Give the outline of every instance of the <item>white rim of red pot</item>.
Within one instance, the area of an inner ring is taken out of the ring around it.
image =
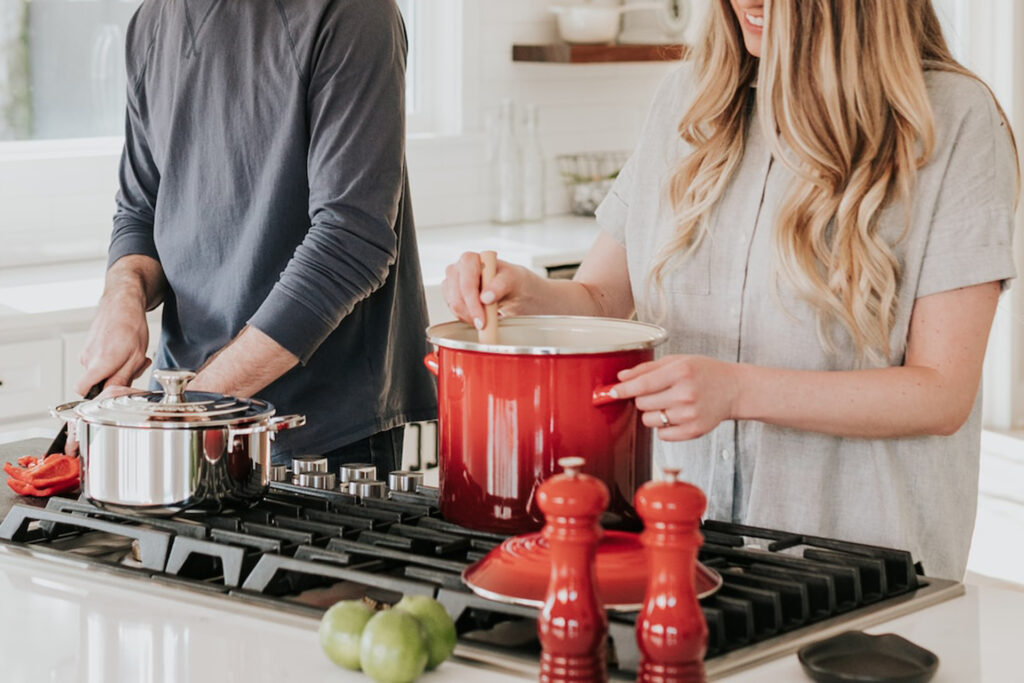
[[[437,347],[486,353],[512,355],[591,355],[649,349],[656,347],[667,339],[667,331],[662,327],[648,323],[613,318],[581,316],[538,315],[534,316],[512,316],[499,319],[499,332],[541,326],[556,328],[561,324],[567,330],[593,334],[599,339],[602,332],[631,333],[634,338],[616,343],[595,341],[592,345],[573,346],[505,344],[483,344],[475,340],[478,333],[474,327],[461,321],[451,321],[430,326],[426,331],[428,340]],[[451,338],[455,333],[463,338]]]

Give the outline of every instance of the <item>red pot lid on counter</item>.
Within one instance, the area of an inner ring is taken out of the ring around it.
[[[550,575],[550,557],[547,543],[539,532],[508,538],[481,560],[467,568],[463,573],[463,579],[473,592],[482,597],[501,602],[539,608],[543,606]],[[642,608],[648,577],[648,564],[643,545],[638,534],[616,531],[605,531],[597,549],[596,572],[598,593],[606,608],[623,611],[635,611]],[[698,597],[703,598],[713,594],[722,585],[722,578],[717,572],[698,563],[696,581]]]

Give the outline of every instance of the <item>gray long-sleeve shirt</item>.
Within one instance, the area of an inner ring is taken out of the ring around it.
[[[146,0],[134,18],[127,35],[128,114],[109,264],[128,254],[146,254],[160,261],[169,284],[157,367],[198,368],[248,324],[261,330],[298,357],[302,363],[259,394],[284,413],[305,413],[308,426],[279,436],[277,455],[327,451],[407,421],[436,417],[435,385],[420,361],[428,348],[423,333],[427,319],[409,197],[404,154],[404,92],[406,41],[401,17],[393,0]]]

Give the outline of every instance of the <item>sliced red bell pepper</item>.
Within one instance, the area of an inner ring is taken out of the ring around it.
[[[71,484],[77,485],[80,475],[80,466],[78,458],[61,454],[51,454],[43,462],[31,467],[21,468],[16,466],[9,462],[4,464],[4,471],[10,476],[11,480],[26,484],[37,490],[59,487],[64,488]]]
[[[42,497],[46,497],[65,492],[75,490],[78,486],[78,478],[45,488],[37,488],[25,482],[14,479],[8,479],[7,483],[10,488],[20,495],[27,496]]]
[[[27,456],[23,456],[17,459],[18,464],[25,468],[32,467],[38,464],[39,459],[34,456],[28,455]]]

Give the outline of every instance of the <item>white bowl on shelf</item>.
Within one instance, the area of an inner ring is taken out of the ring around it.
[[[559,35],[562,40],[571,44],[608,44],[614,42],[620,30],[620,20],[623,13],[636,10],[661,8],[660,2],[638,3],[626,6],[605,6],[586,3],[551,7],[550,11],[556,14]]]

